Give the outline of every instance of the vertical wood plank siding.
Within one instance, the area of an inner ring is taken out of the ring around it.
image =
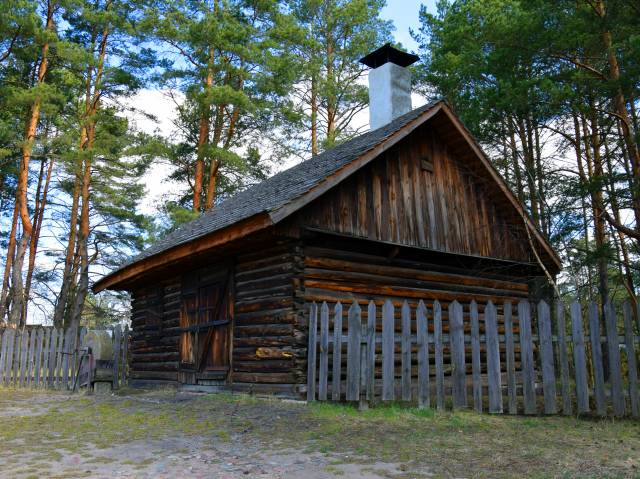
[[[522,221],[512,208],[500,208],[490,193],[494,186],[472,171],[465,161],[454,154],[429,126],[424,126],[400,144],[394,147],[305,208],[298,216],[298,223],[360,237],[443,251],[528,262],[532,260],[522,226]],[[422,169],[423,159],[432,160],[433,172]]]

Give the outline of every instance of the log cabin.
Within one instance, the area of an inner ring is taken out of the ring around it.
[[[369,66],[370,130],[233,196],[162,239],[93,285],[94,292],[110,289],[130,291],[132,336],[130,372],[133,386],[172,385],[186,389],[235,390],[299,397],[305,392],[309,306],[311,302],[394,301],[458,301],[467,306],[472,301],[536,298],[545,293],[545,279],[560,272],[560,259],[466,128],[445,101],[436,101],[412,110],[409,65],[418,58],[386,45],[361,60]]]

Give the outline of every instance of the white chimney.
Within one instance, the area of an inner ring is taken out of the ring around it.
[[[372,68],[369,72],[369,95],[370,129],[376,129],[389,123],[396,118],[412,110],[411,97],[411,74],[407,67],[418,60],[417,56],[396,49],[387,44],[361,59],[360,62]]]

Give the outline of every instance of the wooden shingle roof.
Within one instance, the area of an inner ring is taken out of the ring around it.
[[[444,101],[439,100],[415,109],[380,128],[369,131],[277,174],[231,197],[194,220],[184,225],[149,247],[113,272],[100,279],[92,288],[96,292],[115,286],[162,264],[164,256],[171,254],[172,261],[221,244],[277,223],[292,214],[392,146],[440,111],[444,111],[451,121],[457,120]],[[472,139],[473,146],[507,198],[517,209],[525,210]],[[536,238],[556,263],[560,264],[556,254],[543,236],[535,228],[525,213],[528,222],[535,231]],[[471,136],[458,120],[458,126],[467,138]],[[239,231],[232,233],[224,234],[233,227]]]

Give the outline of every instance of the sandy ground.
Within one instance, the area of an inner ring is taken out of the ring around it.
[[[345,405],[293,402],[222,394],[202,395],[169,391],[122,391],[117,395],[87,395],[55,392],[0,389],[0,478],[32,479],[45,477],[60,478],[292,478],[325,479],[331,478],[402,479],[435,477],[456,478],[502,478],[521,477],[544,478],[640,478],[640,421],[585,418],[495,416],[467,411],[441,412],[414,409],[401,405],[381,405],[363,413]]]
[[[303,450],[282,446],[272,447],[267,436],[257,437],[242,430],[221,436],[183,434],[168,426],[162,437],[151,437],[115,444],[97,446],[72,428],[52,433],[53,440],[42,447],[31,448],[25,447],[0,451],[0,478],[73,477],[108,478],[120,477],[139,478],[262,478],[269,479],[292,478],[325,479],[340,477],[349,478],[377,479],[383,477],[430,477],[425,467],[413,475],[406,475],[406,465],[373,460],[366,456],[357,457],[351,454],[307,452]],[[65,394],[40,392],[36,394],[14,391],[0,391],[0,397],[4,396],[0,413],[1,419],[49,418],[60,410],[75,411],[95,403],[126,405],[150,413],[154,406],[199,401],[201,394],[153,394],[149,396],[70,396]],[[284,403],[288,410],[304,409],[304,404]],[[99,434],[101,418],[96,418],[95,428]],[[18,438],[16,442],[21,446],[26,442]]]

